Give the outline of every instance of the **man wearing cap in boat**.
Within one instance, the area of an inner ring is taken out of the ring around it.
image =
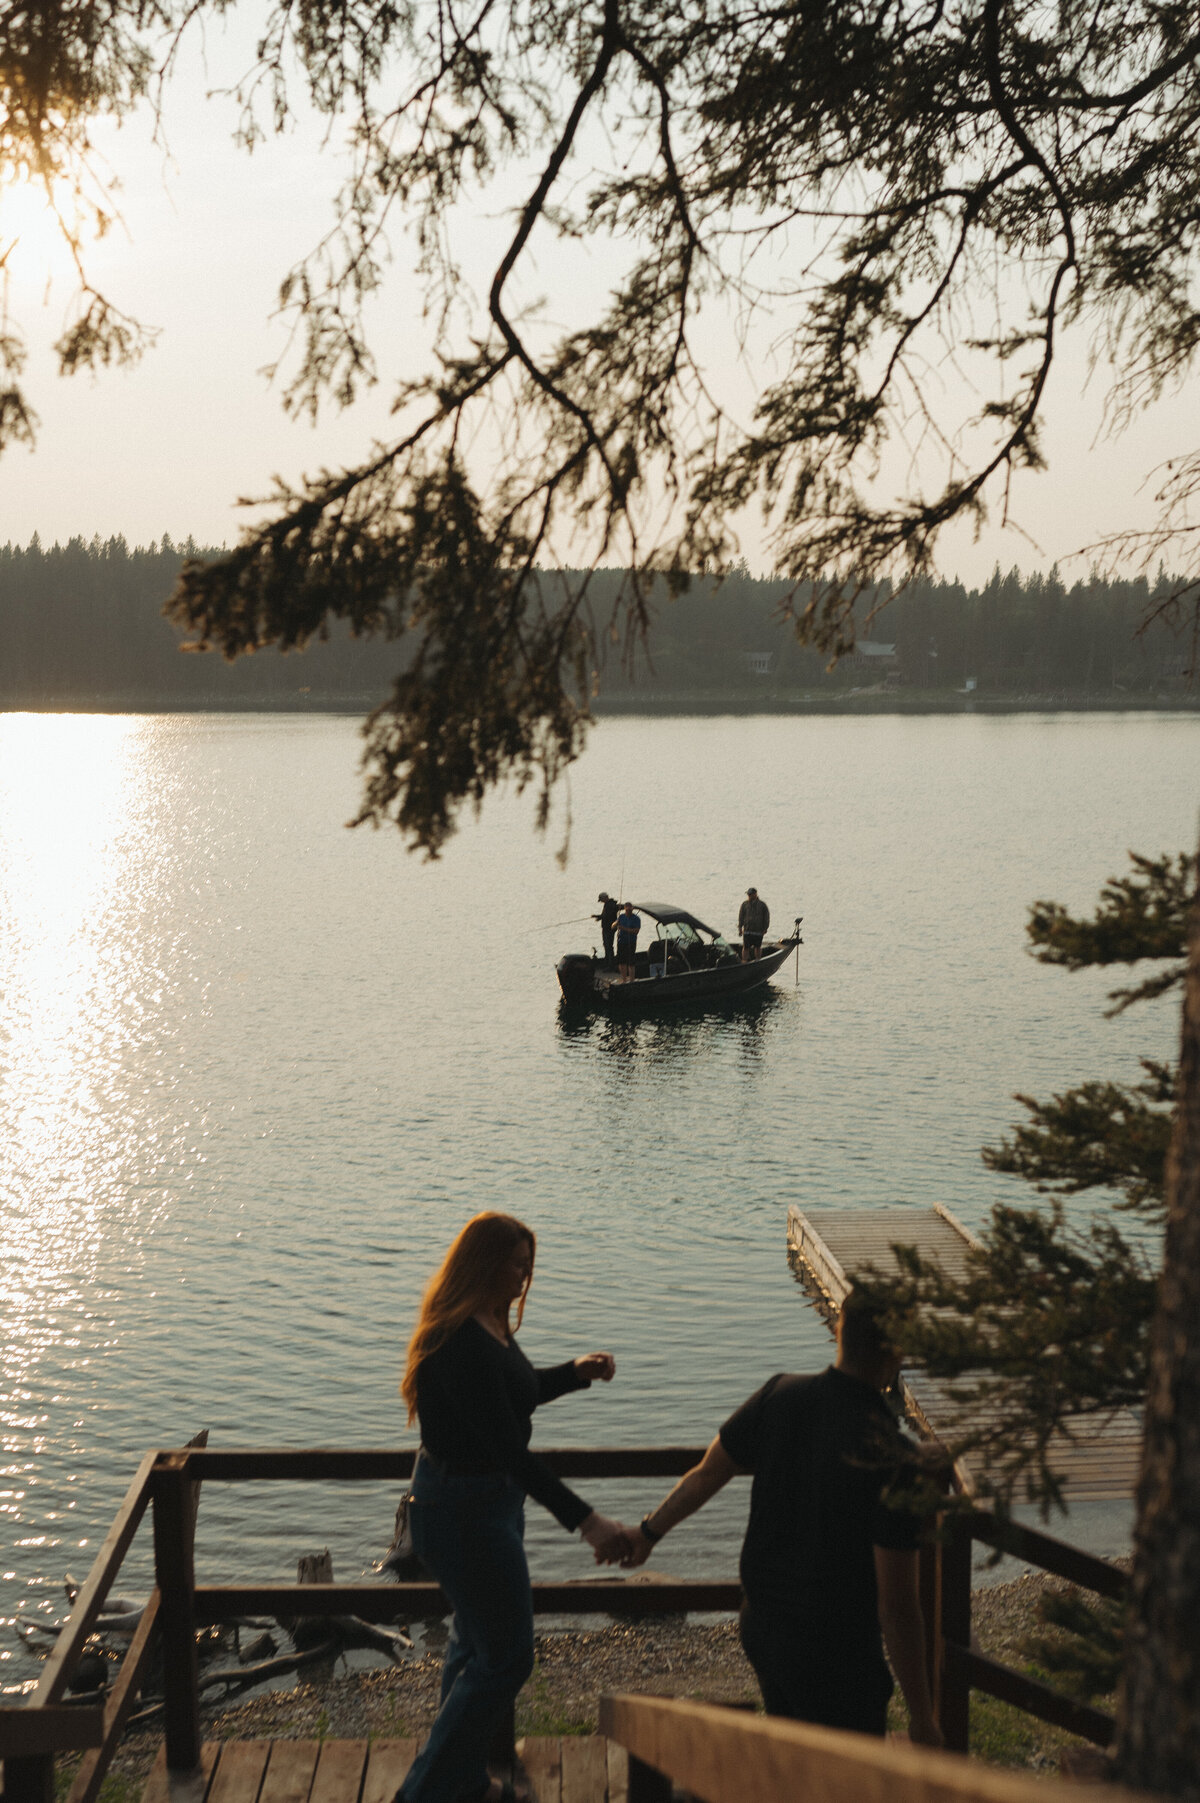
[[[605,963],[610,969],[614,963],[614,930],[619,911],[618,901],[602,890],[598,896],[602,912],[592,917],[600,922]]]
[[[770,922],[769,907],[759,896],[755,887],[749,887],[745,901],[741,904],[738,917],[738,929],[742,936],[742,962],[759,958],[763,939]]]
[[[918,1583],[919,1519],[899,1501],[899,1481],[918,1453],[907,1447],[882,1398],[899,1373],[900,1355],[885,1339],[874,1305],[861,1293],[850,1292],[838,1318],[836,1363],[816,1376],[775,1375],[728,1418],[696,1467],[631,1531],[623,1566],[639,1566],[667,1532],[702,1506],[736,1474],[753,1474],[749,1519],[740,1564],[744,1596],[739,1629],[769,1714],[883,1737],[893,1682],[883,1655],[883,1641],[909,1707],[911,1740],[928,1745],[942,1745],[928,1687]]]

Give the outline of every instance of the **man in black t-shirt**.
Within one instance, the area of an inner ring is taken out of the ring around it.
[[[837,1362],[818,1376],[775,1375],[725,1422],[703,1459],[643,1521],[622,1564],[640,1565],[663,1534],[698,1509],[736,1473],[753,1473],[750,1513],[741,1559],[743,1646],[760,1682],[767,1713],[883,1736],[893,1682],[883,1655],[884,1640],[909,1708],[912,1740],[941,1745],[929,1698],[918,1588],[918,1521],[888,1499],[904,1447],[880,1392],[896,1380],[900,1357],[882,1338],[871,1308],[851,1293],[839,1316]]]
[[[592,917],[600,922],[605,968],[612,968],[615,962],[614,951],[614,930],[620,909],[618,901],[602,890],[597,897],[601,904],[601,913]]]

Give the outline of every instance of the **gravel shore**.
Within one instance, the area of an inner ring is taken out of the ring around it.
[[[535,1672],[517,1702],[517,1733],[556,1734],[594,1730],[598,1699],[605,1691],[638,1690],[725,1703],[758,1703],[757,1685],[741,1650],[735,1620],[701,1624],[675,1617],[539,1634]],[[205,1739],[278,1738],[358,1738],[423,1734],[436,1713],[441,1669],[441,1653],[426,1651],[393,1667],[347,1672],[337,1666],[308,1668],[293,1689],[267,1691],[237,1705],[204,1710]],[[1023,1664],[1018,1643],[1035,1623],[1036,1601],[1045,1588],[1063,1588],[1043,1574],[1031,1573],[1010,1582],[974,1591],[973,1623],[980,1650],[1006,1663]],[[991,1725],[981,1756],[1032,1769],[1057,1769],[1058,1750],[1070,1739],[1024,1717],[997,1733],[995,1723],[1016,1714],[983,1698],[972,1711]],[[134,1796],[158,1749],[157,1734],[129,1735],[114,1762],[113,1774],[125,1795]]]

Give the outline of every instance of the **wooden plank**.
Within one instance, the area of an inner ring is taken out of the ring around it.
[[[259,1803],[307,1803],[317,1765],[321,1744],[318,1740],[295,1740],[272,1741],[266,1769],[259,1795]]]
[[[416,1451],[388,1449],[290,1449],[268,1448],[222,1449],[206,1448],[170,1454],[172,1460],[181,1459],[188,1476],[195,1481],[351,1481],[378,1482],[405,1481],[411,1476]],[[535,1448],[538,1457],[559,1476],[581,1478],[680,1476],[701,1460],[705,1447],[636,1446],[589,1448]]]
[[[411,1475],[417,1449],[265,1448],[206,1448],[187,1453],[187,1475],[198,1481],[363,1481],[377,1482],[406,1481]]]
[[[561,1803],[561,1770],[560,1741],[558,1737],[529,1736],[517,1743],[517,1753],[525,1772],[529,1784],[531,1803]]]
[[[141,1803],[205,1803],[207,1789],[221,1749],[221,1743],[208,1742],[202,1747],[199,1766],[191,1773],[172,1772],[167,1766],[165,1743],[161,1746],[142,1793]]]
[[[416,1737],[375,1740],[371,1742],[364,1781],[361,1803],[391,1803],[408,1774],[420,1744]]]
[[[1109,1747],[1115,1735],[1116,1721],[1111,1715],[1063,1694],[1017,1671],[961,1647],[947,1645],[946,1655],[949,1668],[966,1683],[1068,1732],[1086,1739],[1101,1747]]]
[[[608,1803],[628,1803],[629,1783],[629,1764],[628,1755],[624,1749],[615,1742],[606,1739],[607,1791]]]
[[[104,1732],[104,1708],[68,1705],[46,1706],[24,1705],[0,1709],[0,1758],[10,1760],[96,1747],[101,1743]]]
[[[325,1741],[322,1746],[308,1803],[357,1803],[361,1793],[367,1761],[368,1743],[366,1739]]]
[[[59,1702],[94,1622],[150,1501],[150,1478],[158,1455],[152,1452],[144,1456],[73,1605],[68,1621],[43,1667],[40,1679],[29,1700],[32,1707]]]
[[[563,1736],[561,1743],[561,1803],[605,1803],[607,1784],[606,1740],[598,1735],[584,1736]]]
[[[999,1523],[994,1516],[980,1512],[967,1517],[973,1537],[1057,1576],[1106,1596],[1119,1600],[1124,1597],[1129,1581],[1128,1574],[1117,1566],[1045,1533],[1011,1521]]]
[[[776,1803],[785,1798],[819,1798],[822,1803],[1126,1803],[1142,1795],[1117,1786],[1069,1782],[985,1766],[962,1756],[735,1710],[671,1699],[621,1695],[601,1698],[600,1728],[637,1758],[669,1774],[677,1786],[714,1803]]]
[[[271,1743],[266,1740],[240,1740],[220,1743],[218,1760],[208,1788],[206,1803],[256,1803],[269,1757]]]
[[[245,1614],[283,1616],[302,1613],[311,1616],[353,1613],[367,1620],[388,1622],[450,1612],[449,1603],[435,1584],[385,1585],[335,1585],[307,1586],[286,1585],[196,1586],[195,1613],[197,1624],[211,1624]],[[740,1585],[733,1579],[715,1582],[668,1581],[654,1584],[629,1580],[533,1584],[534,1613],[610,1613],[648,1616],[694,1612],[737,1612],[741,1599]]]

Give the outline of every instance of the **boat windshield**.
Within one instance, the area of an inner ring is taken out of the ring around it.
[[[703,944],[699,936],[690,925],[680,921],[674,921],[665,925],[660,922],[656,922],[656,933],[659,940],[664,940],[674,947],[683,948]]]

